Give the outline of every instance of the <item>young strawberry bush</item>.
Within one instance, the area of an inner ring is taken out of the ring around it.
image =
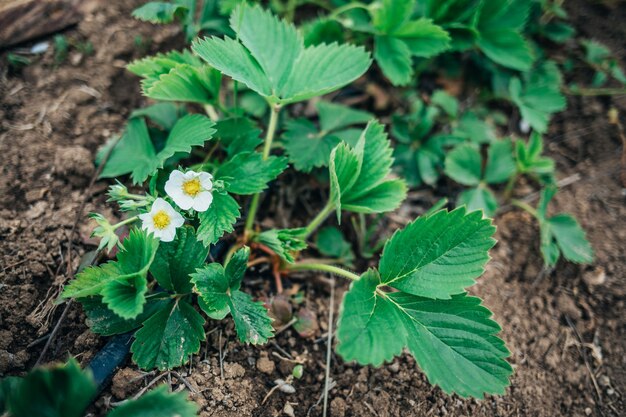
[[[138,19],[155,23],[180,23],[189,47],[157,54],[129,63],[128,70],[141,78],[141,92],[155,103],[132,112],[121,135],[110,140],[97,155],[101,178],[116,178],[107,195],[126,218],[113,225],[101,214],[91,213],[100,250],[109,252],[111,261],[84,269],[63,289],[62,298],[80,301],[92,332],[106,336],[132,332],[132,361],[143,370],[168,370],[188,363],[204,341],[206,320],[232,320],[240,342],[261,345],[274,336],[276,326],[265,304],[246,291],[244,280],[253,266],[267,262],[279,300],[284,278],[306,270],[330,273],[351,281],[338,314],[336,351],[344,360],[377,367],[408,350],[430,382],[449,394],[475,398],[504,393],[513,370],[506,359],[510,354],[488,309],[466,291],[483,272],[495,241],[492,220],[503,205],[526,209],[539,222],[541,251],[546,266],[554,267],[561,256],[576,263],[592,263],[593,252],[579,223],[569,214],[547,215],[547,205],[556,192],[555,162],[543,154],[543,138],[553,114],[566,108],[561,67],[541,50],[541,41],[564,42],[574,34],[560,5],[550,1],[490,0],[271,1],[268,9],[244,1],[174,0],[149,2],[132,13]],[[267,200],[286,184],[275,179],[285,174],[321,185],[323,200],[309,202],[314,214],[282,229],[265,227]],[[6,402],[6,393],[26,392],[35,379],[65,378],[78,399],[64,415],[82,413],[93,395],[88,378],[71,362],[67,367],[36,371],[22,380],[5,380],[0,391],[0,406],[15,416],[25,415],[19,399]],[[408,187],[437,187],[445,182],[453,187],[457,209],[445,209],[446,199],[389,236],[378,234],[380,222],[405,201]],[[342,89],[366,75],[388,85],[394,97],[391,117],[332,101]],[[113,411],[123,417],[124,407],[135,412],[156,405],[164,410],[180,406],[180,415],[193,415],[196,409],[159,389]],[[420,78],[434,74],[462,78],[480,94],[462,102],[444,90],[422,89]],[[585,61],[598,72],[621,82],[621,70],[599,46],[587,41]],[[515,196],[520,180],[539,188],[542,196],[536,208]],[[306,334],[307,314],[294,317],[296,327]],[[365,259],[379,259],[357,273],[352,270]],[[318,13],[298,15],[299,6],[315,7]],[[224,256],[212,257],[211,248],[226,247]],[[357,237],[354,248],[347,236]]]
[[[411,223],[386,241],[378,268],[357,274],[319,259],[300,260],[312,237],[326,220],[341,224],[344,211],[361,214],[384,213],[397,209],[406,196],[406,181],[391,176],[393,149],[383,126],[368,113],[324,101],[318,101],[319,126],[303,118],[284,121],[284,133],[278,137],[280,116],[290,105],[335,91],[361,76],[371,65],[370,55],[361,47],[337,43],[306,46],[297,28],[257,6],[238,6],[229,19],[234,37],[209,37],[193,41],[191,51],[165,53],[132,63],[128,69],[141,76],[144,95],[158,100],[200,104],[212,108],[206,112],[216,120],[163,102],[133,114],[122,137],[108,147],[110,154],[101,175],[108,178],[128,174],[136,185],[147,184],[146,193],[131,193],[121,183],[110,187],[110,200],[133,215],[113,226],[100,215],[94,215],[102,248],[117,249],[116,260],[83,270],[64,290],[63,297],[81,301],[93,331],[105,335],[134,331],[133,360],[141,369],[169,369],[187,363],[205,338],[203,327],[207,317],[218,320],[231,316],[241,342],[263,345],[274,333],[266,308],[241,289],[248,263],[266,253],[271,254],[278,292],[282,276],[297,271],[319,270],[332,273],[354,281],[343,302],[338,327],[338,351],[345,359],[378,366],[408,348],[431,381],[449,393],[479,397],[486,393],[503,393],[512,370],[505,358],[510,354],[497,335],[499,327],[479,300],[464,293],[485,268],[495,229],[480,212],[438,210]],[[255,221],[263,190],[291,164],[302,173],[325,170],[329,184],[328,199],[305,227],[262,230]],[[242,84],[266,100],[270,113],[263,141],[255,123],[223,103],[220,88],[225,77]],[[223,263],[206,262],[209,247],[228,232],[237,235]],[[191,167],[183,162],[195,147],[207,145],[212,150]],[[240,196],[250,196],[243,231],[235,224],[241,215]],[[130,235],[120,242],[115,231],[121,226],[130,226]],[[285,151],[285,157],[272,153],[276,141]]]

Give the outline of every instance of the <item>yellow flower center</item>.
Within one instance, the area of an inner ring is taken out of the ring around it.
[[[153,221],[155,228],[160,229],[164,229],[170,224],[171,220],[170,215],[163,210],[159,210],[153,217]]]
[[[196,196],[200,193],[201,189],[201,184],[199,178],[195,178],[184,182],[182,186],[183,190],[184,193],[192,197]]]

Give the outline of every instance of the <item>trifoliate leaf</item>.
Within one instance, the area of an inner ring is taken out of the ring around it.
[[[175,240],[171,242],[162,242],[159,246],[156,256],[150,268],[150,272],[158,282],[161,287],[177,294],[185,294],[190,292],[193,286],[190,280],[190,274],[203,265],[208,255],[208,250],[202,243],[197,240],[193,228],[189,227],[182,227],[177,229],[177,235]],[[212,204],[216,204],[214,200]]]
[[[135,340],[131,347],[133,361],[142,369],[149,370],[156,368],[160,370],[171,369],[183,365],[189,361],[189,355],[197,353],[200,348],[200,342],[205,339],[205,333],[203,327],[205,320],[188,302],[180,298],[166,306],[143,323],[143,327],[135,333]]]
[[[216,180],[222,180],[227,191],[231,193],[246,195],[258,193],[266,188],[268,183],[276,178],[287,166],[287,159],[283,157],[271,156],[265,160],[259,152],[248,152],[246,153],[239,153],[219,167],[215,175]]]
[[[359,141],[354,148],[342,143],[335,148],[332,153],[329,167],[331,183],[331,199],[337,210],[338,220],[341,208],[348,211],[368,213],[377,213],[391,211],[398,207],[406,195],[406,186],[403,180],[388,179],[393,161],[390,143],[382,125],[377,122],[370,122],[363,132]]]
[[[522,173],[527,173],[539,175],[552,174],[555,168],[555,163],[553,159],[549,157],[542,156],[543,150],[543,140],[540,134],[534,131],[531,135],[527,144],[526,144],[521,140],[516,141],[516,160],[518,169]]]
[[[388,293],[381,290],[385,283],[375,270],[370,270],[352,284],[350,291],[344,297],[337,333],[339,343],[336,350],[346,360],[355,360],[361,364],[372,364],[377,366],[401,353],[406,346],[432,384],[439,385],[447,394],[456,393],[460,396],[482,398],[484,394],[503,394],[513,369],[505,360],[510,354],[503,342],[496,335],[501,329],[491,318],[491,312],[480,304],[480,299],[462,294],[458,294],[447,300],[434,300],[400,292]]]
[[[460,184],[472,186],[476,186],[480,183],[482,176],[482,160],[480,152],[476,146],[472,144],[466,143],[458,146],[448,153],[445,160],[445,174]]]
[[[263,244],[271,249],[280,257],[288,263],[293,263],[295,260],[292,253],[301,251],[308,246],[302,237],[306,230],[302,228],[297,229],[272,229],[263,232],[256,237],[256,241]]]
[[[513,102],[517,105],[524,120],[529,123],[531,127],[540,133],[544,133],[547,129],[548,123],[550,118],[553,113],[563,110],[566,106],[566,102],[565,98],[560,91],[561,75],[555,63],[547,60],[545,63],[537,66],[530,72],[525,75],[524,84],[517,78],[512,78],[509,85],[509,93]]]
[[[223,193],[213,192],[213,201],[209,209],[198,214],[200,224],[197,229],[197,239],[203,242],[205,246],[216,243],[225,233],[231,233],[234,229],[234,224],[240,216],[239,204],[227,193]]]
[[[364,73],[370,65],[369,55],[361,48],[348,45],[324,44],[305,48],[301,36],[293,25],[278,19],[269,12],[258,6],[240,5],[231,16],[230,25],[237,34],[237,41],[227,37],[223,40],[214,37],[194,42],[192,49],[202,58],[212,66],[232,78],[245,84],[272,103],[281,105],[304,100],[331,92],[353,81]]]
[[[541,228],[547,227],[557,244],[560,251],[568,261],[578,263],[587,264],[593,262],[593,251],[590,244],[587,239],[585,232],[577,221],[571,215],[562,213],[554,216],[547,219],[547,224],[543,224]]]
[[[143,312],[133,319],[124,319],[111,311],[103,301],[101,297],[89,297],[79,300],[87,317],[86,323],[92,332],[104,336],[108,336],[125,333],[140,327],[143,322],[157,311],[164,307],[166,301],[151,299],[145,305]]]
[[[67,364],[43,368],[37,368],[29,373],[23,378],[16,378],[11,380],[10,392],[6,399],[5,409],[11,417],[32,417],[36,416],[57,417],[83,417],[86,409],[93,399],[96,393],[96,385],[90,373],[82,371],[75,360],[71,359]]]
[[[253,302],[249,296],[239,290],[245,272],[250,250],[246,247],[236,252],[225,268],[217,263],[209,264],[192,275],[192,281],[195,285],[195,291],[200,297],[200,305],[207,315],[215,319],[223,319],[229,312],[233,317],[239,340],[244,343],[263,344],[274,334],[270,319],[265,308],[262,303]]]
[[[124,248],[118,254],[118,260],[114,262],[109,262],[101,266],[90,267],[77,274],[75,279],[66,285],[62,294],[62,298],[80,298],[100,294],[106,284],[114,280],[128,280],[138,277],[145,277],[157,251],[159,244],[158,240],[138,229],[132,229],[129,235],[123,242]]]
[[[145,4],[132,12],[132,16],[136,19],[153,23],[165,24],[173,22],[177,18],[184,18],[189,11],[188,8],[181,4],[156,1],[152,1]]]
[[[169,393],[167,385],[163,385],[145,394],[138,399],[126,402],[113,410],[107,417],[196,417],[198,410],[198,406],[192,401],[187,401],[185,393]]]
[[[492,191],[487,186],[479,185],[478,187],[466,190],[459,194],[457,201],[457,206],[466,206],[468,211],[483,210],[486,217],[493,217],[498,207],[498,203],[496,198]]]
[[[214,124],[208,117],[197,114],[193,114],[185,116],[177,121],[173,128],[170,132],[164,147],[150,162],[136,167],[132,173],[132,177],[135,184],[141,183],[164,165],[168,158],[172,157],[176,153],[190,153],[193,146],[202,146],[206,141],[211,139],[216,130],[213,128]]]
[[[488,150],[488,156],[485,168],[484,179],[488,184],[498,184],[506,181],[515,173],[516,165],[513,156],[513,149],[510,139],[504,139],[502,140],[498,140],[491,143]]]
[[[484,219],[481,212],[467,213],[463,206],[450,212],[442,210],[427,217],[420,217],[403,229],[396,232],[386,244],[380,262],[380,273],[384,284],[411,294],[433,298],[449,299],[452,295],[461,293],[483,273],[485,265],[489,259],[488,251],[496,244],[492,236],[496,230],[489,219]]]
[[[138,275],[129,279],[115,279],[107,282],[104,286],[101,292],[103,302],[105,302],[111,311],[124,319],[133,319],[143,312],[144,304],[146,303],[147,279],[145,275]]]
[[[411,16],[415,5],[413,0],[383,0],[381,3],[379,8],[375,9],[373,20],[374,26],[383,33],[391,33],[404,24]]]
[[[384,74],[391,82],[395,86],[400,86],[408,84],[413,76],[413,71],[411,51],[404,41],[391,36],[376,36],[374,43],[374,57]]]

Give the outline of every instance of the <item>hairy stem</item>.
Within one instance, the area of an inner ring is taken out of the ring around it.
[[[281,107],[274,105],[271,112],[270,119],[264,143],[263,153],[262,156],[263,160],[267,160],[269,156],[276,129],[277,127],[278,117]],[[256,193],[252,198],[248,214],[245,225],[244,234],[245,241],[249,237],[253,230],[254,221],[259,204],[260,197],[260,193]]]
[[[306,228],[303,238],[305,240],[320,226],[335,209],[335,206],[329,201],[325,206],[309,224]]]
[[[118,223],[112,226],[113,230],[115,230],[124,225],[134,222],[139,219],[139,216],[134,216],[130,218],[129,218]]]
[[[314,262],[298,262],[298,263],[287,265],[286,268],[289,271],[320,271],[327,272],[338,275],[342,276],[351,280],[357,280],[360,278],[359,275],[345,269],[332,265],[322,263]]]
[[[514,175],[509,178],[509,180],[506,185],[503,196],[505,201],[507,201],[511,198],[515,184],[516,184],[519,174],[517,171]]]
[[[520,200],[515,199],[511,199],[511,204],[522,209],[526,211],[532,215],[536,218],[539,219],[539,215],[536,209],[532,207],[528,204]]]

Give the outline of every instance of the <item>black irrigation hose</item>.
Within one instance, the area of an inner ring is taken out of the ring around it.
[[[124,364],[129,353],[134,330],[130,332],[113,336],[101,350],[96,354],[90,362],[87,367],[92,373],[98,388],[98,393],[105,389],[109,382],[110,382],[115,371]],[[220,240],[214,245],[212,245],[209,252],[212,259],[218,260],[224,255],[229,245],[227,242]]]

